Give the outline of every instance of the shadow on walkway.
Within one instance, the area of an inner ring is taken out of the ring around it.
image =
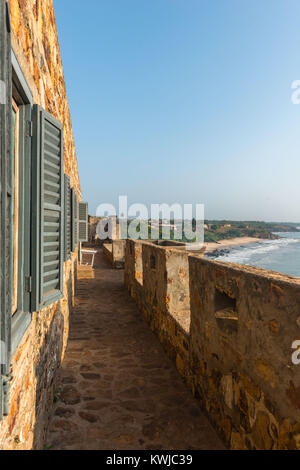
[[[116,450],[135,449],[139,450],[178,449],[220,449],[224,448],[216,434],[203,414],[197,401],[185,386],[174,366],[164,352],[158,340],[142,317],[124,286],[123,279],[123,271],[111,270],[101,252],[97,257],[94,270],[86,266],[79,267],[78,278],[78,292],[71,319],[69,343],[63,364],[59,374],[59,383],[49,425],[46,447],[53,449],[99,449]]]

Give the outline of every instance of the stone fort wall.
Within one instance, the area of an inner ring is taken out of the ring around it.
[[[228,447],[232,449],[300,449],[300,366],[292,363],[292,343],[300,338],[300,279],[254,268],[208,260],[200,256],[167,246],[156,246],[152,243],[128,240],[126,245],[125,266],[125,284],[144,316],[158,336],[189,388],[198,399],[211,422]]]
[[[12,379],[10,391],[10,411],[0,424],[0,449],[43,449],[44,435],[48,420],[48,412],[52,405],[55,392],[55,375],[64,355],[69,331],[69,315],[75,293],[77,253],[74,253],[69,261],[65,263],[64,276],[64,295],[63,299],[42,310],[33,314],[31,323],[12,359]],[[33,95],[35,103],[39,104],[63,123],[64,133],[64,165],[65,173],[70,176],[72,186],[81,200],[81,192],[75,148],[59,45],[52,0],[9,0],[12,30],[12,46]]]

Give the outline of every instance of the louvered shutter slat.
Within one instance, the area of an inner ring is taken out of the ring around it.
[[[78,201],[76,193],[74,188],[72,188],[72,250],[74,253],[76,249],[78,244]]]
[[[75,197],[75,242],[77,248],[78,242],[78,199],[76,194]]]
[[[65,190],[65,205],[64,203],[65,211],[65,232],[64,243],[65,241],[64,250],[64,258],[65,260],[69,259],[71,251],[71,196],[70,183],[70,179],[66,174],[65,176],[64,186]]]
[[[35,244],[33,263],[34,287],[33,298],[35,302],[35,310],[47,305],[62,297],[63,283],[64,235],[65,226],[64,199],[63,148],[63,136],[62,125],[55,119],[39,106],[34,106],[34,138],[33,172],[36,183],[33,196],[33,206],[36,213],[33,224],[33,228]]]
[[[79,233],[78,234],[80,243],[81,242],[87,242],[88,240],[88,204],[85,202],[80,202],[79,205],[79,221],[78,225],[79,229]]]

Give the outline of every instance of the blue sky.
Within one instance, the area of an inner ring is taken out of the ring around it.
[[[95,213],[97,205],[103,202],[117,204],[118,195],[128,195],[129,203],[205,203],[205,217],[250,220],[300,221],[300,107],[291,103],[291,83],[300,78],[300,0],[86,0],[54,0],[56,15],[84,199],[89,202],[90,213]]]

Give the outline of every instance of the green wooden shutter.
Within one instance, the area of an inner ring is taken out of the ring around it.
[[[88,240],[88,203],[84,202],[80,202],[79,205],[79,214],[78,231],[79,241],[82,242],[87,242]]]
[[[63,161],[63,131],[61,123],[36,104],[33,108],[33,145],[32,168],[33,177],[32,192],[33,217],[32,236],[32,250],[33,254],[32,261],[32,310],[36,311],[56,301],[62,297],[63,293],[64,228],[64,184]]]
[[[9,393],[10,369],[11,332],[12,272],[12,168],[11,164],[12,138],[12,89],[10,19],[8,3],[4,0],[0,0],[0,110],[0,218],[0,261],[1,265],[0,282],[0,337],[1,341],[0,346],[1,356],[0,367],[1,371],[0,380],[0,419],[8,413]]]
[[[74,253],[76,249],[78,244],[78,201],[76,193],[74,188],[72,188],[72,250]]]
[[[79,214],[78,199],[77,195],[75,195],[75,228],[75,243],[77,248],[79,242],[78,233],[78,218]]]
[[[66,175],[64,175],[64,188],[65,198],[64,207],[65,211],[64,226],[64,259],[65,261],[69,259],[70,258],[71,248],[71,199],[70,178]]]

